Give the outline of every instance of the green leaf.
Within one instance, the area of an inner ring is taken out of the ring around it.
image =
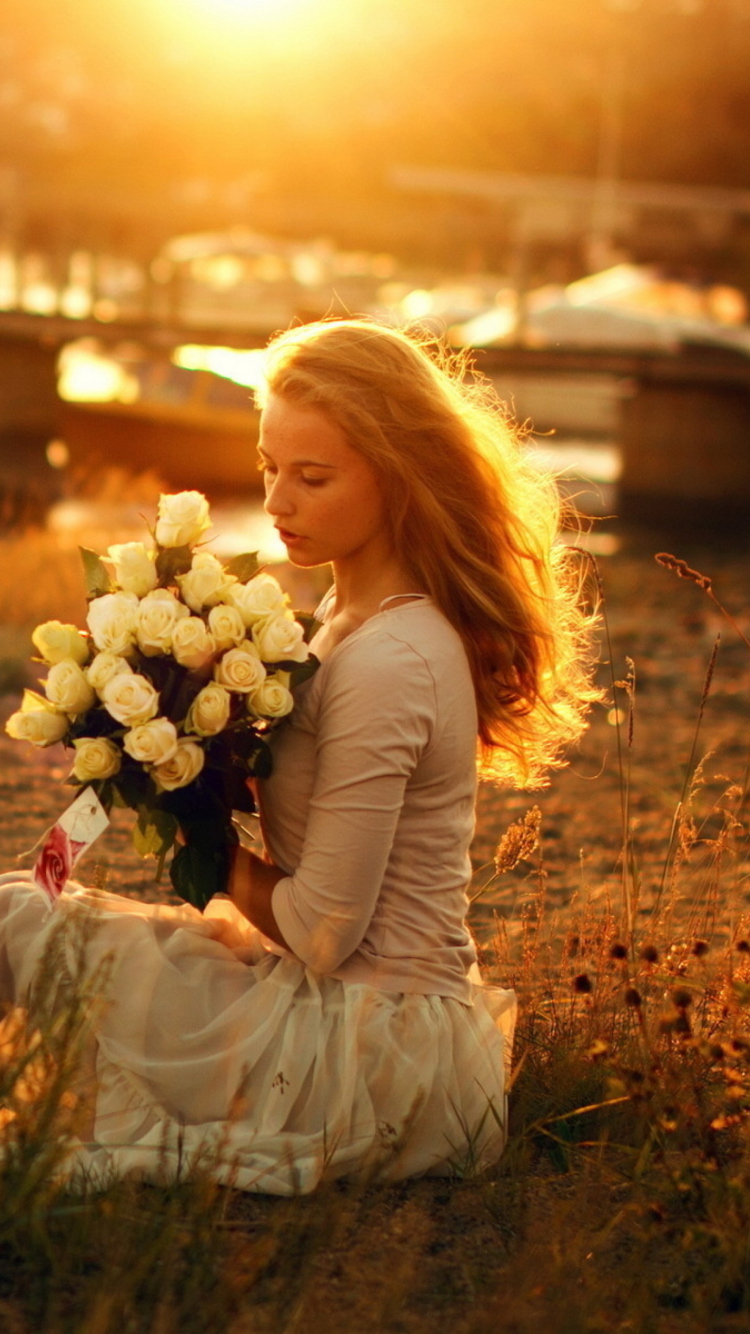
[[[245,583],[256,575],[261,567],[258,558],[258,552],[252,553],[243,553],[236,556],[226,564],[225,569],[226,573],[235,576],[240,582]]]
[[[111,786],[112,798],[112,805],[118,808],[124,809],[128,808],[128,804],[125,800],[117,785],[113,783]]]
[[[317,620],[314,615],[307,613],[294,611],[295,620],[303,627],[304,633],[304,642],[309,643],[317,631],[322,628],[322,622]]]
[[[251,773],[255,776],[264,779],[270,777],[272,770],[272,755],[270,749],[266,743],[262,743],[253,756],[248,759],[248,767]]]
[[[305,662],[295,666],[290,672],[290,683],[289,687],[292,691],[300,684],[314,675],[320,665],[320,661],[312,653]]]
[[[92,707],[83,714],[79,715],[71,724],[68,735],[73,740],[83,737],[110,737],[115,739],[124,735],[126,729],[111,716],[105,708],[97,705]]]
[[[79,547],[83,563],[87,598],[90,600],[114,591],[115,586],[107,569],[99,555],[95,552],[85,547]]]
[[[238,841],[237,834],[231,825],[218,824],[214,821],[199,821],[183,826],[187,841],[173,857],[170,867],[170,878],[176,893],[201,911],[216,893],[226,892],[231,864],[231,849]]]
[[[177,576],[186,573],[191,569],[193,554],[193,550],[190,546],[184,545],[177,547],[160,549],[156,559],[156,566],[159,583],[162,587],[174,584]]]
[[[136,824],[133,830],[132,837],[134,847],[141,857],[153,856],[162,859],[174,842],[178,827],[176,819],[166,812],[141,806]]]
[[[110,780],[96,780],[90,784],[96,793],[108,816],[109,815],[113,805],[116,804],[114,790]]]
[[[143,806],[150,808],[154,803],[156,798],[156,790],[154,782],[150,775],[137,764],[122,763],[124,765],[112,781],[113,799],[117,805],[122,804],[137,811]]]

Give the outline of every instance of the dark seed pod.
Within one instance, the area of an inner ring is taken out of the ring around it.
[[[623,960],[627,958],[627,948],[621,943],[617,942],[612,945],[610,951],[610,958],[618,960]]]
[[[624,997],[625,1005],[635,1008],[640,1008],[642,1004],[642,998],[640,993],[635,987],[629,987],[625,990]]]
[[[587,974],[583,973],[573,978],[572,985],[574,992],[581,994],[589,994],[593,989],[593,985],[591,980]]]

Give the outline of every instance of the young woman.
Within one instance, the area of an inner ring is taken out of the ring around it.
[[[205,913],[142,904],[78,888],[60,900],[68,920],[95,910],[86,949],[87,967],[108,963],[107,1006],[94,1017],[95,1097],[89,1137],[76,1156],[90,1170],[164,1172],[195,1151],[215,1147],[218,1171],[241,1187],[278,1193],[312,1190],[324,1175],[372,1173],[386,1179],[488,1166],[499,1158],[505,1138],[507,1072],[515,1013],[513,993],[481,986],[466,916],[477,768],[490,778],[534,786],[580,733],[590,700],[586,624],[564,548],[554,545],[558,510],[554,490],[526,466],[505,416],[483,387],[403,333],[365,321],[338,321],[293,329],[270,345],[259,447],[268,510],[296,566],[332,565],[334,582],[318,613],[320,627],[311,645],[322,665],[299,690],[294,712],[273,738],[274,769],[259,790],[264,856],[238,849],[226,897],[212,901]],[[42,895],[17,877],[3,877],[0,982],[7,997],[24,1003],[46,936]]]

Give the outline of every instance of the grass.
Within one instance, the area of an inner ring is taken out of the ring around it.
[[[73,988],[64,1009],[52,1003],[60,969],[49,959],[30,1022],[7,1019],[0,1040],[0,1091],[5,1149],[0,1165],[0,1330],[54,1334],[259,1334],[304,1331],[508,1334],[593,1334],[613,1330],[661,1334],[745,1330],[750,1323],[750,910],[748,897],[747,770],[733,751],[734,773],[706,755],[704,730],[715,687],[711,634],[691,723],[682,720],[683,753],[669,755],[673,802],[660,801],[658,831],[645,839],[638,825],[639,785],[649,761],[639,755],[638,664],[614,671],[614,717],[619,730],[618,828],[595,829],[596,802],[591,798],[590,839],[608,844],[616,871],[596,892],[584,881],[563,907],[550,893],[551,871],[540,802],[530,799],[500,840],[491,874],[477,876],[478,899],[502,905],[504,883],[523,884],[516,915],[497,918],[494,942],[484,953],[497,981],[517,987],[520,1005],[508,1148],[498,1168],[485,1176],[384,1186],[329,1182],[308,1198],[284,1199],[244,1195],[215,1184],[208,1162],[189,1167],[177,1184],[158,1186],[131,1180],[69,1189],[59,1174],[67,1148],[86,1114],[87,1027],[103,981]],[[627,638],[618,629],[611,659]],[[570,884],[579,882],[579,866],[569,866]]]

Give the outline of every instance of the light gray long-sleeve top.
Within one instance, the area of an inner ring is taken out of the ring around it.
[[[473,992],[467,976],[476,956],[465,920],[476,790],[476,703],[467,659],[459,636],[429,599],[384,608],[341,642],[297,693],[295,711],[273,737],[274,774],[260,785],[263,835],[271,859],[289,873],[274,887],[272,906],[278,925],[292,952],[310,968],[350,982],[364,982],[386,990],[448,996],[469,1003]]]

